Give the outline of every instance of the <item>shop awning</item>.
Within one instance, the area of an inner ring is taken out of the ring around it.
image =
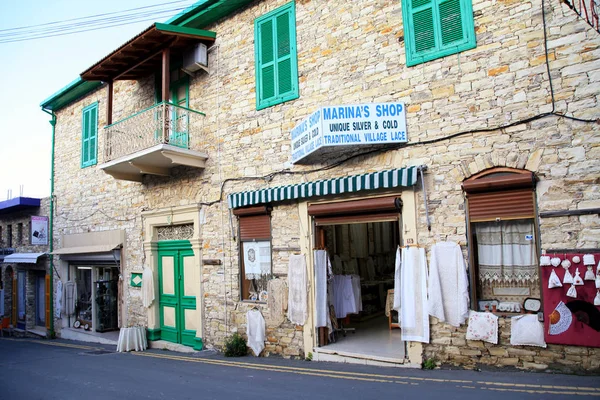
[[[109,231],[91,232],[61,236],[60,242],[62,243],[62,247],[54,250],[51,254],[60,256],[61,260],[72,261],[82,261],[119,262],[121,253],[120,249],[125,242],[125,231],[121,230],[113,230]]]
[[[407,187],[415,185],[417,181],[417,174],[420,167],[415,166],[405,168],[388,170],[363,174],[297,184],[229,194],[228,199],[229,208],[233,209],[247,206],[291,200],[370,191],[400,187]]]
[[[4,263],[15,263],[36,264],[38,259],[39,258],[47,253],[13,253],[4,257]]]
[[[97,245],[83,246],[69,247],[61,248],[53,251],[51,254],[56,255],[79,254],[85,254],[100,253],[109,252],[121,246],[120,242],[116,243]]]

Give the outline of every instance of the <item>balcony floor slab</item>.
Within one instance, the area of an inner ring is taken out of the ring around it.
[[[148,148],[99,165],[99,168],[116,179],[141,182],[143,175],[147,175],[169,176],[171,168],[181,165],[198,168],[204,168],[208,155],[204,153],[166,144],[159,144]]]

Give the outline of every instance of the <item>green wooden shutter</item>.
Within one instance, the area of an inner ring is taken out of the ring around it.
[[[274,51],[274,25],[272,20],[267,20],[259,26],[260,32],[260,73],[262,88],[261,86],[260,100],[263,101],[271,99],[276,95],[275,74]]]
[[[97,136],[98,114],[98,102],[84,108],[82,118],[82,145],[81,168],[85,167],[95,165],[97,161]]]
[[[441,34],[442,46],[446,46],[455,42],[463,40],[464,36],[460,4],[460,0],[449,0],[440,4],[439,9],[441,28]]]
[[[291,2],[255,20],[255,54],[257,86],[256,90],[257,110],[287,101],[299,98],[298,81],[294,3]]]
[[[291,52],[290,13],[286,12],[276,18],[277,34],[277,75],[278,91],[281,96],[292,90],[292,79]]]
[[[407,66],[411,66],[476,47],[476,41],[471,0],[402,0],[402,6],[405,36]]]

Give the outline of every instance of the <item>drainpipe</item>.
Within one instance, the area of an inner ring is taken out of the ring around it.
[[[53,291],[54,293],[54,281],[53,277],[54,273],[53,257],[51,254],[53,250],[53,223],[54,201],[54,169],[55,147],[55,127],[57,118],[53,111],[48,111],[42,107],[42,111],[43,111],[50,115],[53,118],[49,121],[52,127],[51,158],[51,177],[49,223],[49,242],[50,264],[50,288],[49,305],[51,309],[50,312],[50,330],[47,335],[50,339],[55,337],[54,324],[55,312]]]

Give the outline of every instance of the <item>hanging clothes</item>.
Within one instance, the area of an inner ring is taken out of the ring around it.
[[[396,253],[395,264],[394,287],[393,309],[397,311],[400,317],[401,303],[401,275],[402,257],[400,247],[398,247]]]
[[[327,277],[331,275],[331,263],[326,250],[314,250],[315,270],[315,327],[326,327],[327,325],[328,314],[327,295]]]
[[[431,261],[429,274],[428,301],[428,308],[429,314],[453,326],[458,327],[468,318],[469,305],[468,280],[466,270],[466,266],[460,246],[453,242],[442,242],[434,245],[431,250]]]
[[[142,277],[142,303],[145,308],[149,308],[152,304],[155,298],[154,284],[153,273],[151,269],[147,267],[144,267]]]
[[[247,323],[247,329],[248,345],[252,350],[257,357],[258,357],[264,348],[264,343],[266,338],[265,334],[266,330],[265,325],[265,321],[260,311],[255,309],[250,310],[246,313]]]
[[[361,286],[361,279],[359,275],[351,275],[351,282],[353,294],[354,302],[355,300],[355,305],[354,309],[356,310],[356,313],[363,311],[362,301]]]
[[[288,301],[287,297],[288,293],[286,281],[279,279],[273,279],[268,281],[268,287],[267,291],[268,293],[267,304],[269,312],[267,320],[269,325],[276,327],[282,324],[285,319],[285,312],[287,308]]]
[[[75,313],[75,305],[77,297],[77,287],[75,281],[69,281],[64,284],[64,304],[63,313],[69,316],[73,316]]]
[[[289,287],[288,304],[288,319],[293,323],[297,325],[304,325],[307,317],[307,280],[306,263],[304,255],[291,255],[289,260],[288,271],[288,283]]]
[[[403,341],[413,341],[429,343],[429,316],[427,310],[427,265],[425,255],[425,250],[422,248],[410,247],[402,251],[401,286],[401,335]]]
[[[358,280],[358,291],[356,288],[356,284],[353,284],[353,280],[351,275],[334,275],[333,280],[333,302],[336,318],[344,318],[349,314],[357,314],[362,308],[362,303],[360,295],[360,277]]]
[[[56,295],[54,311],[56,319],[57,318],[61,318],[61,314],[63,298],[63,284],[61,280],[58,280],[56,290]]]

